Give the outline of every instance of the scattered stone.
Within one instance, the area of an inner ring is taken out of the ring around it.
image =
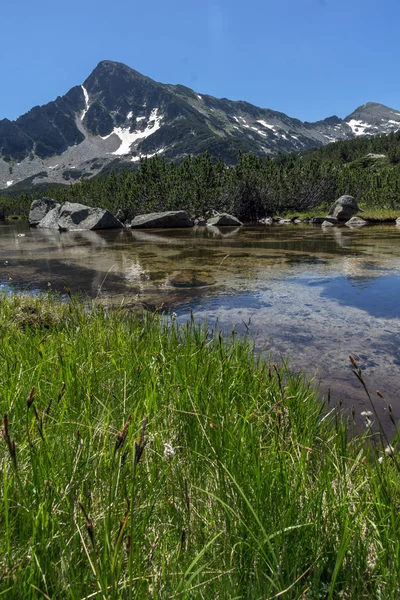
[[[194,225],[197,226],[202,227],[207,225],[207,221],[205,219],[201,218],[196,218],[194,221]]]
[[[138,215],[131,221],[130,227],[134,229],[139,228],[171,228],[192,227],[193,223],[188,214],[184,211],[166,211],[168,212],[153,213]]]
[[[321,223],[321,228],[325,228],[334,227],[334,224],[332,222],[324,220],[322,224]]]
[[[397,217],[395,224],[400,227],[400,216],[398,219]]]
[[[302,220],[297,218],[292,221],[296,224],[298,224],[302,223]]]
[[[360,217],[352,217],[350,220],[345,223],[345,225],[351,228],[357,228],[362,227],[369,224],[368,223],[365,219],[364,219]]]
[[[90,207],[77,203],[66,202],[61,206],[58,222],[58,226],[61,231],[94,230],[101,229],[114,229],[123,227],[122,223],[109,211],[104,209]]]
[[[331,207],[328,216],[336,218],[341,221],[346,221],[352,217],[357,213],[362,211],[359,207],[354,197],[347,195],[342,195]]]
[[[28,219],[30,227],[36,227],[40,222],[46,215],[50,210],[60,206],[60,204],[55,200],[49,197],[42,197],[44,198],[34,200],[31,205]]]
[[[207,220],[207,225],[220,226],[241,226],[243,222],[241,222],[235,217],[226,213],[223,213],[211,218]]]
[[[214,277],[208,273],[203,271],[189,270],[182,270],[170,276],[168,280],[168,284],[174,287],[181,288],[202,287],[212,285],[216,283],[216,281]]]
[[[310,222],[313,224],[321,224],[326,221],[331,223],[334,224],[338,223],[338,219],[334,217],[330,217],[329,216],[325,217],[313,217]]]

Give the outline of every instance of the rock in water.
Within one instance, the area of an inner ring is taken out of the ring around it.
[[[171,228],[192,227],[193,223],[188,214],[184,211],[169,211],[165,212],[138,215],[131,221],[130,227],[134,229],[145,228]]]
[[[110,211],[103,209],[90,207],[77,203],[67,202],[61,206],[58,222],[58,226],[61,231],[94,230],[101,229],[111,229],[122,228],[123,226]]]
[[[368,223],[365,219],[364,219],[360,217],[352,217],[350,220],[345,223],[345,225],[351,228],[357,228],[362,227],[369,224]]]
[[[60,205],[59,205],[52,209],[51,209],[37,225],[37,228],[54,229],[59,229],[58,223],[60,212]]]
[[[342,195],[331,207],[328,216],[336,218],[341,221],[346,221],[352,217],[357,213],[362,211],[358,206],[356,201],[354,197],[347,195]]]
[[[314,224],[321,224],[325,222],[329,222],[333,224],[339,223],[337,218],[330,217],[328,216],[326,217],[314,217],[311,219],[311,223]]]
[[[44,198],[34,200],[31,205],[28,219],[30,227],[36,227],[49,211],[57,207],[60,207],[60,204],[53,199],[49,197],[42,197]]]
[[[334,227],[334,224],[329,221],[324,220],[321,225],[322,228],[325,228]]]
[[[235,227],[240,226],[243,224],[237,218],[233,216],[226,213],[223,213],[216,216],[209,219],[208,218],[207,224],[209,225],[220,226],[233,226]]]
[[[204,287],[205,286],[214,285],[216,282],[215,278],[210,274],[206,272],[202,271],[190,270],[183,270],[171,275],[168,280],[168,284],[174,287],[179,288]]]

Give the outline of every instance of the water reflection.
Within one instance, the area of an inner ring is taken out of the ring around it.
[[[119,301],[123,298],[130,304],[143,303],[156,307],[173,308],[181,320],[186,320],[191,306],[200,319],[217,320],[229,332],[234,326],[253,335],[259,348],[267,346],[274,355],[289,354],[294,368],[304,370],[321,378],[325,387],[331,387],[350,402],[361,405],[365,401],[348,369],[348,353],[359,355],[374,388],[385,388],[392,402],[396,404],[400,357],[400,315],[398,299],[400,292],[400,230],[391,225],[352,229],[337,226],[325,229],[303,225],[281,227],[261,226],[234,228],[203,227],[190,229],[141,231],[135,230],[60,233],[53,230],[31,230],[21,223],[0,227],[0,283],[6,290],[11,284],[16,289],[47,290],[49,282],[52,288],[63,292],[65,284],[74,292]]]

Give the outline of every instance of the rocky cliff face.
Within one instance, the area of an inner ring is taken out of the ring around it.
[[[142,156],[150,157],[159,154],[176,161],[188,154],[198,154],[208,150],[211,154],[233,163],[239,150],[250,151],[262,156],[273,156],[280,152],[298,151],[340,140],[350,139],[359,135],[373,135],[400,130],[400,112],[376,103],[366,103],[343,120],[335,116],[314,123],[304,122],[272,110],[260,108],[243,101],[232,101],[198,93],[184,86],[161,84],[120,63],[104,61],[99,64],[82,85],[73,87],[68,93],[44,106],[34,108],[13,122],[6,119],[0,120],[0,189],[9,188],[25,180],[32,184],[44,182],[65,183],[95,175],[114,166],[134,168]]]

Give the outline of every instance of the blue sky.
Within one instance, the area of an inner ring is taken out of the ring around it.
[[[14,119],[36,105],[45,103],[66,92],[73,86],[82,83],[100,60],[108,59],[122,62],[158,81],[184,84],[200,92],[233,99],[242,99],[257,105],[278,110],[303,120],[317,120],[334,114],[344,117],[366,101],[377,101],[400,110],[399,58],[400,54],[400,2],[396,0],[220,0],[95,0],[69,0],[61,3],[48,0],[1,0],[0,118]]]

